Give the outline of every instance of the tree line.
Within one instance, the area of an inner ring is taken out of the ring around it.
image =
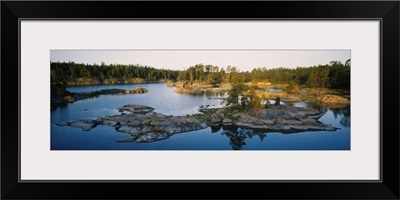
[[[51,80],[53,83],[70,81],[72,82],[78,78],[93,78],[97,79],[101,82],[106,79],[113,79],[128,80],[134,78],[141,78],[147,81],[159,81],[165,79],[172,80],[176,80],[179,72],[176,70],[162,69],[158,69],[147,66],[135,65],[111,64],[107,65],[102,62],[100,65],[94,64],[82,64],[71,62],[51,62]]]
[[[216,86],[222,83],[243,83],[252,81],[256,82],[261,81],[268,81],[275,84],[290,84],[290,86],[318,87],[322,88],[341,89],[350,90],[350,68],[351,62],[349,58],[344,64],[339,61],[332,61],[328,64],[308,67],[299,67],[292,69],[282,67],[269,69],[265,68],[256,68],[251,71],[240,71],[237,67],[229,66],[225,68],[212,65],[197,64],[182,71],[165,69],[158,69],[147,66],[114,64],[106,65],[102,62],[100,65],[94,64],[80,64],[72,62],[51,62],[51,78],[52,82],[74,81],[78,78],[95,78],[101,81],[114,78],[122,80],[128,80],[134,78],[141,78],[147,81],[158,81],[162,80],[183,81],[194,81],[206,83]]]
[[[225,69],[217,66],[198,64],[194,66],[191,66],[187,69],[179,72],[178,79],[180,81],[195,81],[204,82],[215,85],[222,83],[241,83],[253,81],[255,82],[262,81],[268,81],[275,84],[287,84],[298,85],[308,87],[314,87],[338,89],[343,89],[350,90],[350,70],[351,62],[349,58],[344,64],[339,61],[331,61],[329,64],[323,65],[304,67],[298,67],[293,69],[280,67],[271,69],[263,68],[254,68],[251,72],[247,71],[242,72],[234,66],[229,66]]]

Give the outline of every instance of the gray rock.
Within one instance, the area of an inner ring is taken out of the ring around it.
[[[220,112],[221,113],[217,113],[217,114],[220,119],[224,119],[225,118],[224,113]]]
[[[219,113],[215,113],[211,115],[211,121],[212,125],[219,125],[221,122],[222,121],[218,114]]]
[[[215,112],[217,113],[223,113],[224,111],[224,109],[220,109]]]
[[[159,121],[154,121],[150,122],[150,125],[155,126],[167,126],[172,124],[172,122],[168,120],[157,120]]]
[[[144,126],[146,127],[142,127],[139,131],[140,134],[151,132],[153,131],[152,127],[148,126]]]
[[[56,122],[55,125],[60,126],[68,126],[69,125],[68,122],[60,121],[62,122]]]
[[[149,132],[149,133],[139,135],[137,139],[136,138],[136,142],[140,143],[144,143],[156,141],[165,139],[169,137],[170,136],[166,133]]]
[[[162,114],[154,112],[152,107],[130,104],[119,108],[121,111],[128,111],[131,113],[126,115],[102,116],[97,118],[97,120],[79,120],[71,122],[60,122],[56,124],[82,128],[82,130],[89,130],[99,124],[115,127],[116,130],[120,132],[129,133],[132,137],[120,140],[117,142],[130,142],[134,141],[141,142],[150,142],[164,139],[174,134],[179,133],[203,129],[208,127],[207,122],[204,120],[174,116],[166,116]]]
[[[156,110],[153,108],[148,106],[132,104],[128,104],[121,107],[118,107],[119,112],[123,112],[125,111],[133,113],[141,114],[145,114],[154,111],[152,110]]]
[[[237,126],[249,128],[254,129],[264,129],[278,131],[295,131],[316,130],[320,130],[333,131],[337,128],[321,123],[316,120],[324,114],[317,110],[310,108],[305,108],[293,107],[282,105],[277,106],[272,106],[269,108],[259,111],[251,110],[245,113],[242,113],[240,118],[234,123]]]
[[[222,124],[226,126],[229,126],[233,124],[233,121],[231,119],[227,118],[225,118],[224,120],[223,118]]]
[[[132,126],[140,126],[141,125],[141,121],[139,120],[133,120],[135,121],[130,121],[126,123],[127,125]]]
[[[79,120],[73,121],[68,123],[69,126],[73,127],[80,128],[84,131],[88,131],[95,127],[97,125],[97,121],[88,119],[86,120]]]
[[[166,125],[165,130],[169,135],[173,135],[173,134],[182,132],[182,126],[174,125],[169,125],[171,126],[167,126]]]
[[[134,136],[138,136],[138,135],[140,131],[140,127],[135,127],[127,125],[124,125],[122,126],[118,128],[117,127],[117,131],[124,132],[128,133],[134,137]]]
[[[103,125],[115,127],[116,126],[118,122],[109,120],[106,120],[102,121],[102,123]]]

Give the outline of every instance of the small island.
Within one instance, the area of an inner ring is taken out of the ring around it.
[[[167,116],[160,113],[154,112],[154,108],[142,105],[129,104],[118,108],[122,115],[106,116],[101,116],[94,120],[86,119],[67,122],[57,122],[56,125],[61,126],[69,126],[79,128],[86,132],[99,125],[104,125],[114,127],[117,131],[128,133],[132,136],[126,139],[120,140],[117,142],[151,142],[165,139],[175,134],[198,130],[206,128],[210,126],[234,126],[253,129],[258,129],[266,131],[292,132],[309,131],[335,131],[336,128],[322,123],[316,120],[323,115],[317,110],[309,108],[303,108],[279,105],[273,105],[269,108],[256,111],[254,110],[249,110],[242,112],[235,110],[231,113],[230,108],[212,109],[202,108],[202,114],[187,116]]]
[[[67,91],[65,86],[58,84],[52,84],[51,91],[51,108],[53,108],[61,104],[66,104],[81,100],[88,98],[92,98],[97,97],[100,95],[114,95],[135,94],[141,94],[146,93],[149,91],[145,88],[143,88],[139,87],[133,90],[113,89],[106,89],[89,92],[85,92],[79,93]]]

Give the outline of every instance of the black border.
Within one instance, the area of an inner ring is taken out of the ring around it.
[[[292,2],[288,1],[282,2],[267,1],[247,2],[153,2],[133,2],[129,1],[113,2],[100,1],[84,2],[65,2],[37,1],[23,2],[1,1],[1,87],[2,93],[1,104],[2,110],[1,121],[1,199],[70,199],[139,198],[143,199],[154,198],[171,198],[175,199],[184,198],[213,198],[242,199],[256,198],[297,199],[399,199],[399,17],[399,1],[382,1],[324,2],[318,1]],[[19,22],[21,18],[28,19],[100,19],[132,18],[139,19],[207,19],[211,20],[220,19],[239,19],[244,20],[253,19],[308,19],[312,20],[325,19],[347,20],[352,19],[381,19],[381,38],[382,42],[381,57],[381,122],[383,155],[381,159],[383,177],[382,182],[334,183],[296,182],[277,182],[273,183],[259,182],[202,182],[190,181],[190,184],[185,182],[100,183],[88,182],[72,183],[68,182],[60,183],[18,183],[18,131],[10,124],[16,124],[18,116],[15,107],[20,111],[18,98],[19,92],[19,76],[17,79],[19,59]],[[255,186],[265,188],[257,193]],[[181,192],[184,185],[185,193]],[[222,186],[230,189],[223,189]]]

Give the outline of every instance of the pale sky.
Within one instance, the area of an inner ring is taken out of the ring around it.
[[[76,63],[99,64],[102,62],[106,64],[139,64],[161,69],[162,68],[169,69],[182,70],[200,63],[207,65],[208,64],[225,68],[229,65],[234,66],[243,71],[251,71],[252,69],[260,67],[273,68],[279,67],[294,68],[299,66],[304,67],[312,66],[322,64],[327,64],[331,61],[341,61],[342,63],[351,58],[351,50],[217,50],[161,50],[84,50],[51,50],[50,56],[52,62],[67,62],[72,61]]]

